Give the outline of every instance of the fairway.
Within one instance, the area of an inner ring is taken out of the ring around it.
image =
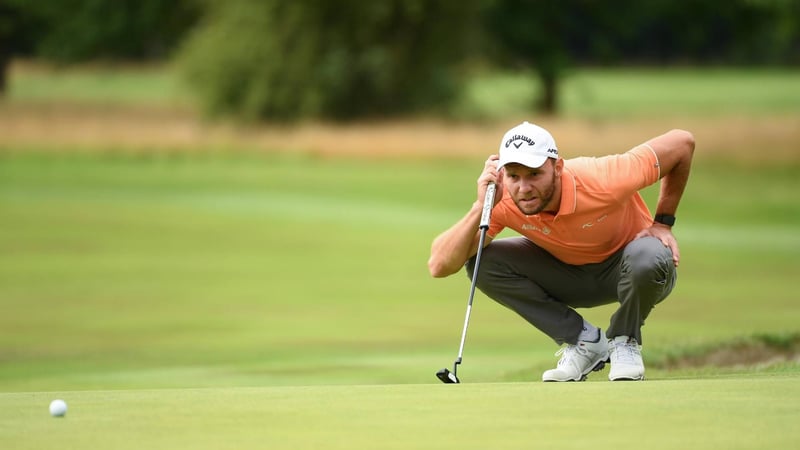
[[[555,384],[505,383],[501,384],[344,386],[189,389],[0,394],[0,447],[22,450],[47,448],[76,449],[95,447],[122,449],[152,448],[233,449],[249,448],[324,449],[481,449],[492,448],[515,449],[544,448],[577,449],[593,448],[638,449],[645,445],[649,449],[711,449],[794,448],[800,441],[800,432],[795,425],[800,386],[797,376],[776,375],[683,380],[665,380],[640,383],[575,383]],[[65,418],[53,419],[48,415],[47,405],[56,395],[67,400],[70,409]]]
[[[0,368],[0,391],[323,384],[424,383],[435,381],[433,372],[453,361],[468,287],[465,276],[431,280],[425,265],[430,238],[462,214],[462,199],[471,196],[473,169],[465,163],[426,161],[391,162],[237,154],[196,156],[78,155],[46,156],[9,154],[0,163],[0,202],[5,222],[0,238],[0,290],[4,311],[0,341],[5,363]],[[794,193],[794,167],[765,165],[756,175],[743,166],[714,163],[695,167],[692,189],[682,205],[682,226],[676,230],[684,254],[678,287],[669,301],[659,306],[645,329],[650,378],[675,376],[660,371],[670,357],[753,335],[792,336],[800,319],[793,282],[799,245],[800,207]],[[501,307],[478,294],[467,348],[466,381],[534,381],[553,361],[554,346]],[[758,204],[762,214],[744,217],[733,225],[719,226],[740,202]],[[611,308],[584,311],[589,319],[606,325]],[[746,177],[761,187],[757,193],[737,181]],[[442,187],[430,192],[427,180],[435,180]],[[651,203],[656,192],[650,188],[645,194]]]

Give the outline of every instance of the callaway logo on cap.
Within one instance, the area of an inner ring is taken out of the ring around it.
[[[547,158],[558,159],[558,152],[554,138],[547,130],[526,121],[505,133],[500,144],[498,169],[509,163],[518,163],[533,168],[537,168],[543,165]]]

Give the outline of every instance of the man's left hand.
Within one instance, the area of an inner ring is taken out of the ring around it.
[[[677,242],[669,226],[657,223],[654,224],[638,233],[635,238],[638,239],[638,238],[650,236],[659,239],[665,247],[667,247],[671,250],[675,267],[679,266],[680,255]]]

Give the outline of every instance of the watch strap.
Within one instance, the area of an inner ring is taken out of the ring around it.
[[[655,222],[669,226],[673,226],[677,218],[673,215],[663,214],[657,214],[656,216],[655,214],[654,222]]]

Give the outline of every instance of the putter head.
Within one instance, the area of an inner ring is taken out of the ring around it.
[[[446,367],[436,372],[436,375],[439,380],[446,384],[456,384],[460,383],[460,382],[456,375],[450,371]]]

